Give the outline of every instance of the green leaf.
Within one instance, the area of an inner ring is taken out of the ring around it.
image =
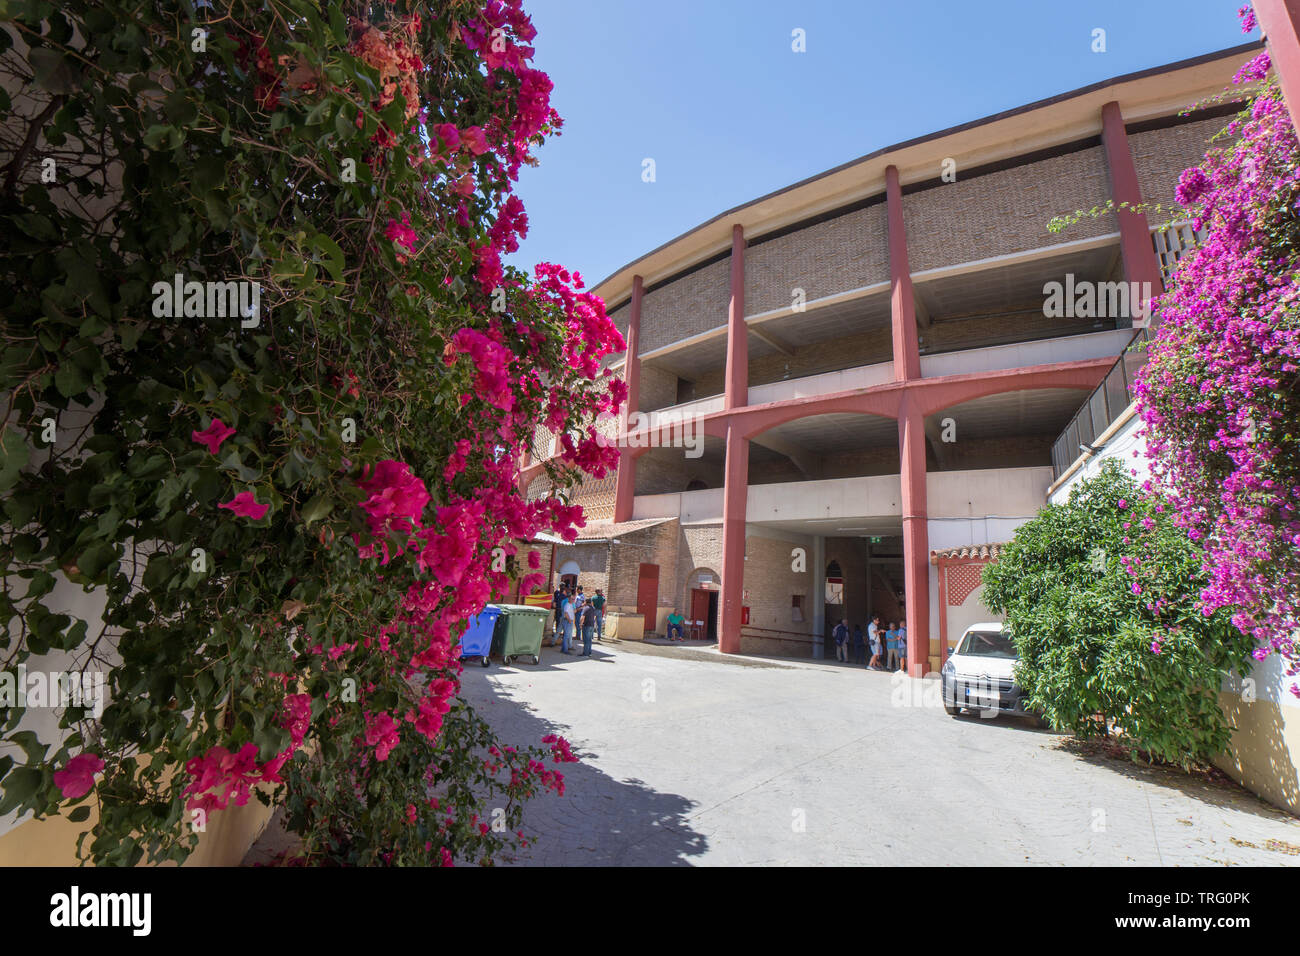
[[[27,759],[27,763],[32,764],[43,763],[49,746],[42,743],[32,730],[16,732],[7,739],[23,749]]]
[[[323,494],[317,494],[304,506],[303,515],[305,525],[309,527],[316,521],[321,519],[328,515],[333,508],[333,502]]]
[[[105,542],[97,542],[81,554],[77,561],[77,566],[83,575],[92,580],[97,578],[113,563],[117,561],[117,553],[115,548],[112,544]]]
[[[323,234],[316,234],[311,241],[311,246],[322,252],[326,257],[324,265],[332,278],[337,281],[341,280],[344,266],[344,257],[341,249],[331,238]]]
[[[163,112],[174,124],[185,126],[193,124],[199,117],[198,109],[183,90],[178,89],[171,92],[163,102]]]
[[[55,374],[55,384],[60,394],[67,398],[72,398],[85,392],[88,382],[82,369],[74,362],[64,359]]]
[[[90,810],[89,806],[79,806],[71,811],[68,815],[68,819],[72,822],[76,823],[83,822],[89,818]]]
[[[4,815],[28,801],[42,787],[43,775],[39,768],[21,767],[11,771],[4,779],[4,798],[0,802],[0,815]]]
[[[156,151],[166,148],[169,144],[174,145],[178,144],[180,140],[179,132],[175,127],[168,125],[154,125],[147,130],[143,138],[143,143],[147,149]]]
[[[32,67],[37,83],[48,92],[58,95],[67,94],[74,91],[76,84],[76,73],[63,53],[50,47],[36,47],[29,52],[28,59]]]
[[[7,491],[15,485],[22,468],[28,464],[30,451],[24,438],[11,428],[6,427],[0,440],[0,492]]]

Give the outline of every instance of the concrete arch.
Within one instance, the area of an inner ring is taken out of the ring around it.
[[[845,393],[811,397],[793,402],[760,406],[751,406],[728,413],[739,427],[740,437],[750,440],[773,428],[797,420],[831,414],[864,414],[889,419],[897,419],[902,391],[898,386],[890,385],[867,392]]]
[[[1108,357],[1056,365],[1003,370],[909,382],[910,399],[922,416],[929,416],[950,407],[980,398],[1011,392],[1051,389],[1075,389],[1091,392],[1102,380],[1116,359]]]

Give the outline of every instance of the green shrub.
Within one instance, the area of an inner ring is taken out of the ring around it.
[[[1231,730],[1216,700],[1223,671],[1247,671],[1253,642],[1232,626],[1227,609],[1204,615],[1199,608],[1199,595],[1206,582],[1199,549],[1174,523],[1168,506],[1159,496],[1144,491],[1111,460],[1098,475],[1075,486],[1066,504],[1045,506],[1034,519],[1021,527],[998,561],[985,569],[984,603],[995,612],[1004,614],[1018,651],[1017,680],[1028,696],[1027,704],[1040,711],[1053,726],[1085,738],[1120,731],[1134,750],[1186,768],[1204,763],[1228,746]]]

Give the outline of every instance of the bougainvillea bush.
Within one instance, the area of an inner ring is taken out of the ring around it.
[[[1004,614],[1018,652],[1016,678],[1030,705],[1055,727],[1085,738],[1118,732],[1134,752],[1187,768],[1204,765],[1228,746],[1231,729],[1217,701],[1223,672],[1248,670],[1253,641],[1233,626],[1227,609],[1203,614],[1199,594],[1206,583],[1201,550],[1175,523],[1171,507],[1160,495],[1144,490],[1111,459],[1097,475],[1077,484],[1064,504],[1049,504],[1018,530],[997,561],[985,567],[983,601],[993,611]]]
[[[1300,373],[1300,148],[1277,82],[1269,77],[1269,54],[1263,51],[1238,72],[1236,82],[1263,84],[1228,130],[1229,144],[1212,147],[1202,165],[1183,172],[1176,197],[1206,234],[1199,246],[1180,262],[1170,289],[1154,303],[1159,327],[1136,389],[1155,481],[1172,493],[1177,521],[1204,547],[1207,584],[1201,596],[1206,614],[1232,608],[1234,624],[1257,641],[1256,658],[1282,653],[1291,676],[1297,673],[1296,631],[1300,623]],[[1243,9],[1243,27],[1254,29],[1253,15]],[[1300,697],[1300,687],[1292,680],[1290,691]]]
[[[253,797],[283,805],[308,862],[399,864],[489,860],[520,839],[521,806],[534,793],[565,786],[556,765],[574,758],[563,739],[502,743],[458,696],[462,622],[521,578],[525,593],[540,581],[509,543],[547,529],[572,539],[582,514],[564,498],[580,468],[602,475],[617,453],[596,441],[591,424],[625,397],[600,361],[623,341],[577,273],[543,264],[530,276],[502,264],[528,226],[512,185],[543,139],[559,128],[546,75],[530,67],[534,30],[517,0],[412,4],[270,0],[214,6],[114,1],[5,4],[2,182],[5,421],[0,486],[3,495],[4,669],[66,650],[82,665],[107,667],[110,702],[97,722],[84,706],[62,709],[60,740],[17,731],[23,707],[0,708],[0,810],[87,817],[93,801],[99,822],[79,846],[89,859],[110,865],[185,858],[207,816]],[[536,425],[575,436],[548,470],[556,492],[529,502],[517,488],[517,462]],[[66,588],[76,585],[107,602],[102,616],[68,614]]]

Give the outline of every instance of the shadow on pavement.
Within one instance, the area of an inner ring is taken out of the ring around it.
[[[1173,766],[1136,763],[1114,745],[1100,740],[1084,740],[1066,736],[1057,746],[1086,762],[1153,786],[1176,790],[1189,797],[1214,807],[1227,808],[1248,813],[1265,819],[1295,821],[1294,816],[1265,802],[1262,798],[1247,790],[1220,770],[1214,769],[1189,773]]]
[[[656,791],[637,778],[618,780],[596,767],[591,760],[594,755],[574,744],[579,763],[549,766],[564,774],[565,794],[544,793],[525,805],[523,829],[532,842],[513,859],[499,858],[498,865],[539,866],[681,866],[707,850],[707,839],[690,826],[687,815],[697,808],[694,802],[681,795]],[[465,668],[461,695],[492,725],[502,743],[510,745],[539,744],[543,736],[553,733],[569,737],[572,728],[538,714],[527,702],[511,699],[488,680],[496,668]],[[558,657],[558,651],[544,649],[542,665],[521,664],[515,669],[540,675],[556,671],[555,662],[584,666],[613,660],[597,646],[592,658]]]

